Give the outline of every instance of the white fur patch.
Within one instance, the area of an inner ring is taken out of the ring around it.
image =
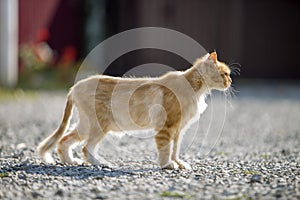
[[[46,152],[44,155],[44,157],[42,159],[47,163],[53,164],[55,162],[51,154],[52,153]]]
[[[109,133],[110,135],[115,138],[120,139],[124,136],[127,135],[140,138],[146,138],[153,137],[157,134],[156,133],[154,129],[138,129],[140,130],[135,130],[127,131],[129,130],[119,131],[115,131],[117,132],[111,131]]]
[[[207,106],[207,105],[205,101],[205,95],[201,95],[198,103],[198,113],[196,113],[200,115],[201,114],[206,110]]]
[[[206,110],[207,106],[206,102],[205,101],[206,95],[201,95],[198,102],[198,108],[197,112],[191,120],[185,125],[181,131],[182,133],[181,135],[185,134],[188,129],[195,123],[199,120],[202,113]]]

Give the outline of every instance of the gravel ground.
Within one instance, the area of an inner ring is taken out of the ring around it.
[[[185,135],[182,147],[181,158],[192,165],[192,171],[160,170],[156,162],[155,144],[151,132],[138,135],[126,135],[121,139],[112,134],[103,140],[99,148],[99,155],[111,164],[107,166],[96,166],[84,165],[76,166],[64,165],[58,162],[54,165],[49,165],[41,162],[35,152],[37,144],[55,129],[60,119],[65,99],[66,92],[42,92],[29,95],[18,93],[16,98],[0,101],[0,199],[41,199],[45,198],[56,199],[169,199],[177,198],[194,199],[300,199],[300,89],[300,82],[277,83],[275,82],[241,81],[237,83],[239,92],[229,101],[218,93],[214,93],[207,101],[209,106],[201,118],[199,123],[191,127]],[[80,152],[78,147],[75,152]]]

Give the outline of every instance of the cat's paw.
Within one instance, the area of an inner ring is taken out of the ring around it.
[[[52,156],[51,153],[46,153],[42,156],[42,160],[47,163],[50,164],[55,164],[55,161]]]
[[[185,162],[181,160],[177,159],[175,162],[178,164],[180,170],[181,169],[192,170],[191,166],[186,162]]]
[[[166,164],[160,167],[163,169],[172,170],[177,170],[179,167],[177,163],[173,161],[171,161],[171,162]]]
[[[91,155],[87,158],[89,159],[86,159],[86,162],[92,165],[94,165],[98,166],[102,164],[100,160]]]
[[[78,158],[73,158],[72,161],[72,165],[81,165],[85,162],[84,161]]]

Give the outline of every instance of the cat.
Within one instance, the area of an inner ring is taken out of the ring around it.
[[[39,155],[45,162],[52,162],[54,161],[49,151],[57,144],[57,151],[61,161],[65,163],[74,164],[78,164],[79,161],[72,156],[72,148],[80,142],[85,141],[82,150],[85,162],[96,165],[101,164],[95,157],[95,150],[97,145],[109,131],[116,132],[132,130],[153,129],[157,132],[155,136],[155,140],[158,154],[158,161],[161,168],[166,169],[192,169],[189,164],[179,159],[179,153],[181,138],[185,130],[189,127],[190,123],[199,119],[201,113],[206,109],[205,96],[213,89],[225,91],[230,87],[232,81],[230,77],[230,68],[224,63],[217,60],[217,52],[207,53],[207,54],[196,60],[192,67],[184,71],[179,71],[169,72],[159,77],[153,78],[125,78],[102,75],[95,75],[77,82],[70,90],[67,96],[66,105],[61,123],[54,133],[41,142],[38,148]],[[69,120],[72,114],[72,109],[75,104],[78,112],[79,120],[76,127],[63,136],[68,126]]]

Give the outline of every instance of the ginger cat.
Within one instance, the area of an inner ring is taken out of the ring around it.
[[[82,150],[85,161],[97,165],[101,163],[95,158],[95,147],[109,131],[118,132],[122,131],[146,129],[154,129],[157,133],[155,137],[158,154],[158,160],[161,168],[172,169],[191,169],[190,165],[179,159],[180,139],[184,131],[189,125],[193,121],[197,120],[206,107],[205,96],[213,89],[224,91],[228,89],[231,85],[230,70],[226,64],[218,61],[216,51],[197,59],[193,66],[187,70],[182,72],[170,72],[160,77],[154,78],[124,78],[101,75],[95,75],[80,81],[73,86],[68,94],[62,121],[60,125],[54,132],[54,133],[41,142],[38,148],[39,153],[42,159],[47,162],[54,162],[49,152],[58,142],[57,151],[62,162],[73,164],[77,164],[77,160],[72,155],[72,147],[82,141],[85,141]],[[63,135],[66,130],[72,113],[72,109],[75,104],[79,118],[76,128]]]

